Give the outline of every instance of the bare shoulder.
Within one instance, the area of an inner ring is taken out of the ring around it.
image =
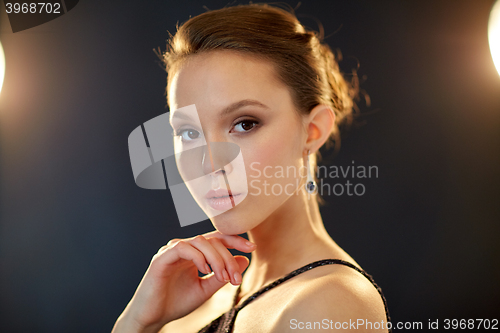
[[[333,265],[325,269],[317,269],[315,276],[311,276],[300,281],[300,287],[296,288],[287,305],[277,318],[274,331],[279,332],[295,329],[305,329],[309,332],[320,331],[327,329],[340,329],[348,331],[352,330],[358,332],[387,331],[385,308],[380,294],[371,282],[359,272],[343,265]]]

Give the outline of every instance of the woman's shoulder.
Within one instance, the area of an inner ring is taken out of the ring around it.
[[[341,264],[327,265],[313,269],[299,276],[294,284],[293,293],[290,293],[287,303],[277,318],[273,331],[279,332],[288,330],[301,328],[322,331],[327,328],[334,329],[335,323],[361,323],[358,319],[367,322],[386,322],[385,306],[379,292],[369,279],[357,270]]]

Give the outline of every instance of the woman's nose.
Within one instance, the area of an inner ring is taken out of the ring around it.
[[[219,142],[211,144],[207,142],[203,149],[202,165],[204,174],[209,174],[218,175],[229,174],[232,172],[233,168],[230,162],[228,163],[227,151],[223,149],[220,149],[221,143]],[[217,147],[214,145],[217,144]]]

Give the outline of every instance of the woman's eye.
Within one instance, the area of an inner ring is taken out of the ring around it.
[[[191,141],[196,139],[199,138],[200,134],[201,133],[197,131],[192,129],[187,129],[179,131],[177,134],[174,135],[181,137],[182,141]]]
[[[234,126],[234,130],[237,132],[242,133],[248,132],[254,128],[258,125],[258,122],[253,120],[244,120],[239,122]]]

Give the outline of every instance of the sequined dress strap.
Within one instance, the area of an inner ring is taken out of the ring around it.
[[[245,300],[244,302],[237,306],[236,305],[241,287],[241,283],[237,290],[233,300],[233,304],[231,310],[225,313],[203,328],[199,333],[218,333],[222,332],[227,333],[231,332],[238,312],[262,294],[284,282],[300,274],[317,267],[332,264],[339,264],[347,266],[356,270],[368,279],[375,287],[382,298],[386,314],[387,323],[390,321],[390,317],[386,300],[380,287],[375,282],[372,276],[351,263],[340,259],[324,259],[306,265],[263,287]],[[393,330],[389,330],[390,333]]]

